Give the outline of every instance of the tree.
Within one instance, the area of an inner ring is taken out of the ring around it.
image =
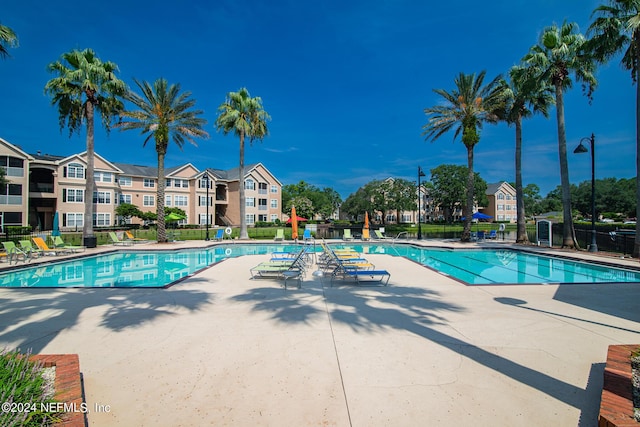
[[[60,129],[68,127],[70,136],[75,132],[79,133],[86,122],[86,149],[87,165],[85,178],[86,182],[84,198],[85,204],[83,231],[86,246],[94,246],[93,222],[94,204],[92,203],[95,185],[94,176],[94,116],[96,109],[100,115],[103,127],[109,132],[113,120],[122,110],[123,104],[120,98],[126,91],[126,84],[118,79],[115,74],[118,69],[117,65],[111,62],[102,62],[90,48],[82,51],[76,50],[63,54],[59,60],[48,65],[48,71],[57,75],[46,83],[44,92],[52,97],[52,104],[58,107]],[[92,241],[87,242],[88,238]]]
[[[288,201],[286,208],[286,214],[291,218],[292,208],[294,205],[296,209],[296,215],[304,218],[309,219],[313,217],[313,202],[306,197],[302,196],[295,196]]]
[[[431,188],[429,193],[436,205],[441,207],[444,211],[446,221],[453,222],[453,214],[457,206],[463,206],[466,199],[467,190],[464,183],[468,174],[468,168],[461,165],[441,165],[431,170]],[[478,173],[474,173],[474,203],[487,206],[488,202],[486,194],[487,184]]]
[[[399,224],[401,219],[400,211],[412,211],[417,209],[417,185],[405,179],[395,178],[385,181],[385,199],[390,209],[395,209],[397,221]]]
[[[4,25],[0,25],[0,58],[5,58],[9,56],[8,49],[18,47],[18,39],[14,31],[10,28]]]
[[[576,81],[583,83],[587,95],[590,100],[597,83],[594,74],[594,62],[589,56],[584,54],[585,42],[584,36],[577,32],[577,24],[565,22],[560,28],[554,25],[545,29],[540,38],[539,44],[533,46],[523,60],[524,64],[530,67],[541,85],[550,84],[554,87],[556,110],[561,182],[562,190],[563,218],[563,240],[562,247],[578,248],[573,225],[570,186],[567,156],[564,108],[564,91],[572,86],[570,75],[574,75]]]
[[[142,218],[142,211],[136,206],[132,204],[128,203],[120,203],[115,209],[115,213],[120,217],[127,219],[134,217]]]
[[[474,147],[480,140],[480,132],[484,122],[496,124],[499,119],[498,112],[504,109],[507,94],[504,82],[499,75],[483,87],[486,71],[482,71],[478,75],[461,73],[454,81],[456,88],[450,92],[440,89],[433,90],[445,100],[445,105],[437,105],[423,110],[429,118],[427,124],[423,126],[423,135],[426,140],[434,141],[447,132],[455,128],[454,141],[458,135],[462,134],[462,141],[467,150],[468,175],[466,179],[466,200],[463,206],[463,214],[465,218],[461,241],[468,242],[471,238],[471,216],[474,198],[474,178],[473,165]]]
[[[321,189],[304,181],[301,181],[296,184],[289,184],[282,187],[282,205],[283,213],[289,213],[292,199],[298,197],[303,197],[311,202],[310,211],[308,218],[312,218],[318,215],[325,219],[330,217],[338,208],[342,200],[340,196],[335,190],[326,187]],[[303,216],[298,209],[298,204],[295,204],[296,208],[299,215]]]
[[[202,129],[207,120],[199,116],[204,113],[200,110],[192,110],[196,102],[191,96],[190,92],[181,92],[180,84],[173,84],[169,86],[167,80],[160,78],[155,81],[153,86],[147,82],[134,81],[142,93],[142,96],[132,91],[127,92],[126,99],[134,105],[139,110],[128,110],[121,113],[122,120],[116,125],[123,130],[140,130],[141,134],[146,136],[143,146],[147,144],[149,140],[154,139],[158,163],[157,188],[157,242],[162,243],[167,242],[165,218],[165,189],[166,181],[164,169],[164,162],[170,139],[182,150],[186,141],[197,146],[194,138],[208,138],[208,133]]]
[[[241,228],[239,237],[242,239],[248,239],[245,210],[244,165],[244,154],[245,138],[249,139],[251,145],[255,139],[262,141],[268,134],[267,122],[271,119],[269,115],[263,108],[261,97],[255,97],[251,98],[247,88],[242,88],[237,92],[229,92],[225,100],[218,108],[219,114],[216,120],[216,126],[218,131],[222,131],[225,136],[230,132],[232,132],[239,137],[240,145],[239,178],[239,205]]]
[[[623,52],[622,61],[623,67],[631,72],[632,83],[636,85],[636,166],[637,176],[640,176],[640,85],[638,85],[638,73],[640,69],[640,2],[636,0],[610,0],[607,4],[600,6],[594,10],[593,14],[596,18],[589,28],[589,32],[592,36],[591,40],[587,42],[587,50],[597,62],[603,63],[607,62],[619,53]],[[633,257],[640,257],[640,221],[637,221]],[[636,180],[635,199],[640,201],[640,180]],[[636,218],[640,218],[640,204],[636,204],[635,213]]]
[[[538,185],[531,183],[522,189],[523,194],[523,198],[524,210],[527,215],[537,215],[543,212],[542,211],[540,205],[542,198],[539,193],[540,189]]]
[[[505,113],[505,121],[510,125],[515,125],[515,182],[517,210],[517,224],[516,243],[528,243],[529,239],[526,230],[525,201],[522,178],[522,119],[531,117],[536,111],[548,118],[548,109],[553,102],[553,98],[551,94],[551,87],[544,81],[536,80],[532,74],[530,69],[524,66],[513,66],[509,72],[510,81],[509,88],[509,99]]]
[[[341,212],[345,213],[353,218],[357,218],[361,214],[368,212],[372,213],[379,210],[379,209],[374,208],[373,196],[382,181],[374,180],[361,187],[354,193],[350,194],[342,204],[341,207]],[[382,219],[383,225],[385,220],[384,215],[382,215]]]

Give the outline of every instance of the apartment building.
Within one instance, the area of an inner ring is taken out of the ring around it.
[[[486,194],[489,202],[487,206],[481,209],[482,213],[492,216],[496,222],[506,222],[513,223],[517,222],[517,205],[516,192],[515,188],[506,182],[500,182],[498,183],[488,184]]]
[[[85,196],[86,172],[86,152],[65,157],[38,153],[29,155],[16,146],[0,138],[0,164],[6,171],[7,184],[0,189],[0,226],[30,226],[35,229],[51,230],[55,212],[59,212],[60,226],[63,230],[80,230],[84,222],[84,207],[87,202],[95,203],[94,226],[99,227],[142,222],[137,218],[119,218],[114,211],[120,203],[129,203],[137,206],[140,210],[155,212],[157,208],[157,167],[111,162],[97,153],[94,158],[94,177],[96,188],[91,200]],[[175,167],[165,168],[165,206],[181,208],[186,214],[186,219],[180,223],[205,225],[236,226],[240,225],[238,192],[240,180],[238,169],[225,170],[208,168],[202,171],[192,164],[188,163]],[[250,225],[258,221],[271,221],[282,219],[281,206],[281,183],[262,163],[245,166],[244,182],[246,193],[246,221]]]

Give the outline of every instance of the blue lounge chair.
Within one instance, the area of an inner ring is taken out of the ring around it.
[[[222,241],[224,238],[224,229],[220,228],[219,228],[216,233],[215,237],[213,238],[217,241]]]
[[[489,235],[485,237],[488,239],[497,239],[497,231],[495,230],[490,230]]]
[[[303,235],[303,240],[304,242],[311,241],[312,237],[311,230],[309,229],[305,229]]]

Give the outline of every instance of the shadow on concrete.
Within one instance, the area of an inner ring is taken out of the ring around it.
[[[581,411],[581,425],[587,426],[596,424],[597,408],[594,413],[594,400],[600,399],[595,377],[602,372],[596,368],[592,369],[589,388],[583,389],[542,372],[515,362],[458,338],[436,330],[433,326],[447,323],[442,314],[449,312],[462,312],[465,308],[439,299],[437,293],[426,289],[394,285],[386,287],[369,287],[365,289],[342,286],[322,289],[328,312],[332,322],[344,324],[356,331],[371,332],[382,329],[394,329],[410,332],[442,346],[456,353],[539,391]],[[307,322],[311,317],[320,315],[321,309],[307,306],[309,297],[318,294],[309,283],[305,282],[307,288],[295,293],[261,289],[249,291],[234,298],[234,300],[254,303],[254,310],[261,310],[273,313],[273,319],[284,322]]]
[[[638,310],[638,296],[640,293],[640,283],[612,283],[610,284],[582,285],[560,285],[557,290],[554,299],[565,303],[574,305],[620,318],[636,322],[640,322],[640,310]]]
[[[61,332],[75,326],[84,311],[107,306],[101,318],[100,325],[115,331],[138,327],[159,317],[175,315],[178,310],[186,309],[190,311],[199,310],[212,302],[212,295],[201,291],[179,289],[136,289],[114,288],[110,289],[98,288],[72,289],[25,289],[17,288],[4,291],[11,293],[12,299],[0,298],[0,347],[10,345],[23,351],[30,350],[37,354]]]

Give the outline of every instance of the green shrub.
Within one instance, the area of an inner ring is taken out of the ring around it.
[[[53,390],[46,388],[47,384],[43,376],[42,363],[33,362],[29,360],[30,353],[22,354],[17,351],[10,351],[6,349],[0,352],[0,400],[3,404],[3,409],[0,413],[0,426],[48,426],[60,421],[59,414],[46,411],[46,405],[56,402],[52,399]],[[9,407],[5,407],[8,403]]]

